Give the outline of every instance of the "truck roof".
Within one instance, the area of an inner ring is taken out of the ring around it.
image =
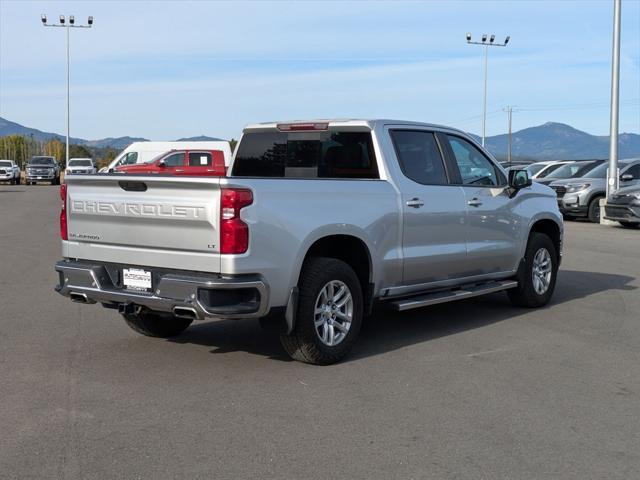
[[[417,126],[450,130],[462,133],[468,136],[468,133],[453,127],[442,125],[415,121],[387,119],[357,119],[342,118],[338,119],[303,119],[283,121],[274,121],[250,124],[245,127],[243,131],[256,130],[263,130],[276,129],[279,124],[305,124],[328,123],[329,127],[357,127],[370,129],[374,129],[377,124],[387,124],[400,125]]]

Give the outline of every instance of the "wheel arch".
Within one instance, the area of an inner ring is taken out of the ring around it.
[[[530,228],[528,238],[530,238],[532,233],[537,232],[547,235],[552,241],[556,249],[557,259],[560,262],[562,255],[563,228],[557,221],[549,218],[542,218],[535,221]]]
[[[309,245],[303,258],[299,268],[296,280],[299,280],[302,269],[306,260],[311,257],[325,257],[334,258],[345,262],[353,269],[359,279],[364,292],[369,283],[372,283],[373,276],[371,252],[369,248],[363,239],[355,235],[339,233],[323,236],[318,238]]]

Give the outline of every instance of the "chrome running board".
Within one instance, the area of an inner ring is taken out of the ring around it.
[[[422,307],[432,305],[470,298],[490,293],[514,288],[518,286],[518,282],[513,280],[506,280],[504,281],[495,281],[462,287],[454,290],[441,291],[433,293],[420,295],[389,302],[394,310],[399,311],[403,311]]]

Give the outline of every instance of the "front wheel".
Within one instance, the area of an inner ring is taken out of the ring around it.
[[[604,197],[596,197],[589,203],[588,210],[588,219],[593,223],[600,223],[600,199]]]
[[[173,337],[178,335],[188,328],[193,321],[189,319],[176,317],[170,314],[166,314],[142,309],[138,313],[126,314],[122,315],[125,321],[130,328],[140,334],[151,337],[168,338]]]
[[[518,274],[518,287],[506,291],[513,305],[532,308],[543,306],[549,302],[555,288],[558,266],[558,258],[555,245],[547,235],[537,232],[532,232],[529,238],[524,259]]]
[[[322,365],[332,364],[343,358],[351,349],[359,335],[363,314],[363,297],[359,280],[352,268],[344,262],[335,258],[316,257],[306,261],[300,277],[298,304],[295,327],[290,335],[281,335],[281,342],[285,350],[293,359],[307,363]]]

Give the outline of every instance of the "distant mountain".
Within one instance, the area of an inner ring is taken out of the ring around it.
[[[609,136],[594,136],[565,124],[549,122],[542,125],[523,129],[512,134],[512,154],[514,158],[529,158],[539,160],[562,159],[575,160],[601,158],[606,159],[609,154]],[[640,135],[631,133],[621,133],[619,137],[619,158],[640,156]],[[487,148],[498,158],[503,158],[507,157],[508,141],[508,134],[487,137],[486,144]]]
[[[201,135],[199,136],[189,137],[185,138],[181,138],[175,141],[224,141],[223,139]]]
[[[21,135],[27,137],[32,137],[37,140],[44,141],[55,139],[66,141],[66,137],[55,133],[48,132],[44,132],[40,130],[24,126],[0,117],[0,137],[11,135]],[[85,142],[87,141],[73,137],[69,139],[71,143],[78,143]]]
[[[546,160],[557,159],[579,160],[583,159],[608,158],[609,144],[609,137],[592,135],[561,123],[548,122],[542,125],[523,129],[512,134],[512,153],[514,159]],[[27,127],[0,117],[0,137],[15,134],[27,136],[33,136],[36,140],[45,141],[55,138],[64,141],[64,136]],[[143,138],[126,136],[115,138],[106,138],[98,140],[90,140],[71,138],[71,143],[82,145],[93,148],[113,148],[120,151],[134,141],[148,141]],[[621,133],[619,137],[619,158],[640,157],[640,135],[633,133]],[[499,160],[507,157],[508,134],[496,135],[498,136],[487,137],[486,146]],[[222,139],[204,135],[177,139],[177,141],[218,141]]]
[[[0,137],[11,135],[21,135],[27,137],[32,137],[36,140],[41,141],[46,141],[56,139],[65,142],[66,136],[50,132],[46,132],[36,129],[24,126],[0,117]],[[70,137],[70,143],[80,145],[97,148],[112,148],[118,150],[123,149],[131,143],[135,141],[146,141],[145,138],[126,137],[108,138],[91,141],[79,138]]]
[[[100,148],[112,148],[117,150],[121,150],[125,148],[129,145],[134,142],[138,142],[149,141],[148,139],[137,137],[132,137],[127,136],[123,137],[118,137],[116,138],[110,137],[98,140],[84,141],[83,145],[91,147]]]

